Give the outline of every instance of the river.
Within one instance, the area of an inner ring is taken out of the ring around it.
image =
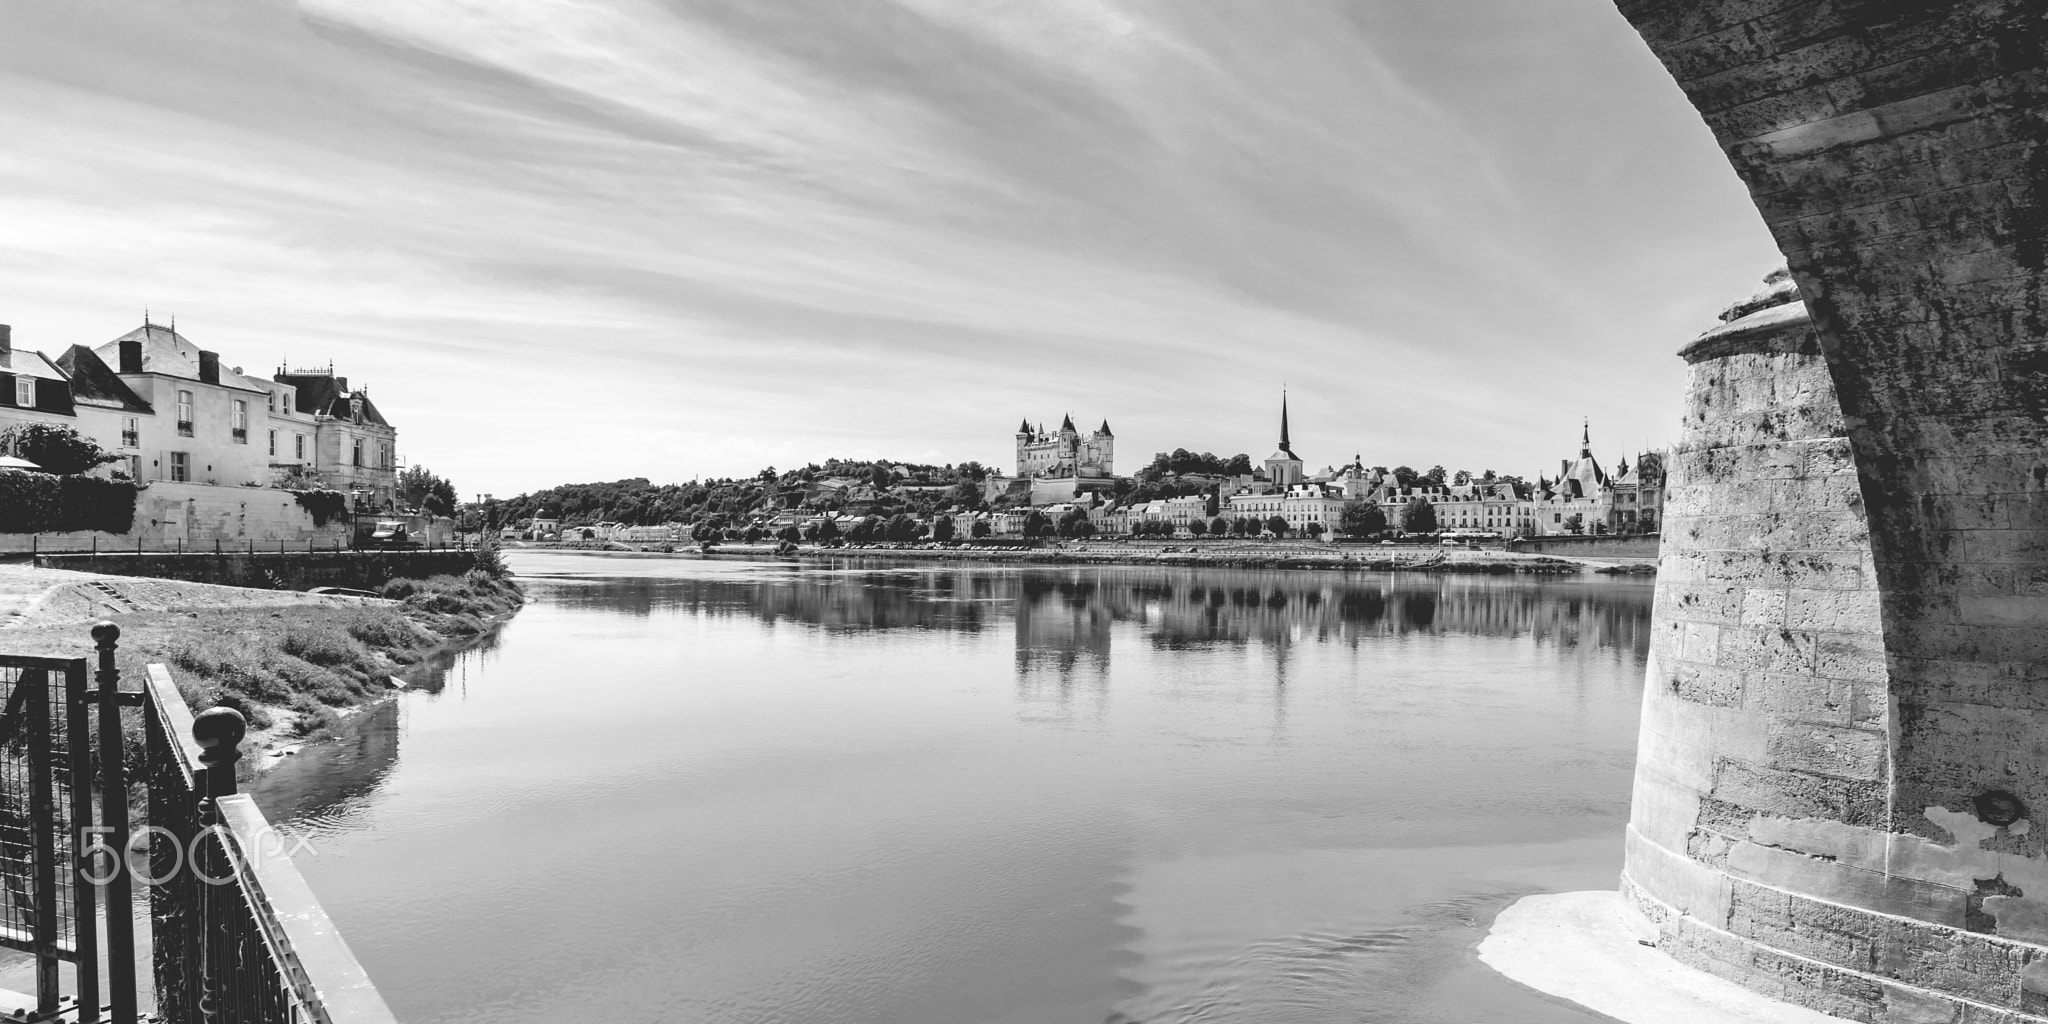
[[[510,559],[535,598],[489,646],[454,659],[417,691],[371,713],[351,741],[295,760],[256,789],[272,820],[310,840],[297,862],[400,1018],[413,1024],[548,1022],[1080,1022],[1586,1022],[1604,1019],[1517,987],[1477,963],[1472,949],[1496,911],[1523,893],[1614,886],[1620,865],[1652,595],[1647,581],[1095,567],[1082,569],[615,559],[515,552]]]

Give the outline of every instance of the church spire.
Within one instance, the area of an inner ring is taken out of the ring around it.
[[[1279,443],[1279,450],[1292,455],[1289,431],[1289,423],[1286,392],[1283,387],[1283,401]]]
[[[1582,441],[1581,458],[1590,458],[1592,455],[1590,448],[1590,436],[1589,417],[1582,422]]]

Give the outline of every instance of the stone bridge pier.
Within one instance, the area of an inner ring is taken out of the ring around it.
[[[1619,0],[1618,5],[1678,81],[1724,148],[1786,256],[1802,305],[1787,285],[1741,309],[1685,351],[1692,375],[1682,438],[1668,468],[1671,488],[1624,893],[1659,926],[1660,946],[1681,959],[1776,996],[1855,1020],[1908,1024],[2048,1021],[2048,309],[2048,147],[2048,0]]]

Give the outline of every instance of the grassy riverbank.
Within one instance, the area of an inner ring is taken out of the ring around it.
[[[474,571],[466,575],[390,581],[381,589],[382,598],[295,606],[212,607],[135,612],[108,616],[122,630],[116,660],[128,687],[137,686],[148,663],[165,663],[192,708],[235,707],[248,718],[252,733],[244,751],[319,738],[330,733],[349,710],[391,692],[390,681],[436,650],[469,642],[521,607],[525,596],[511,578]],[[74,622],[39,626],[28,623],[0,634],[0,645],[17,650],[91,656],[90,630]]]

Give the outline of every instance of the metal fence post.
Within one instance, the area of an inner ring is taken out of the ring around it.
[[[87,852],[91,847],[86,830],[92,820],[93,806],[91,745],[87,727],[89,696],[85,660],[77,659],[65,671],[65,705],[64,732],[71,782],[71,824],[73,937],[76,952],[75,981],[80,1024],[93,1024],[101,1019],[98,967],[100,958],[95,889],[91,879],[97,874],[92,857]]]
[[[121,696],[115,654],[120,631],[114,623],[102,621],[90,630],[98,650],[97,697],[102,792],[108,795],[102,802],[101,820],[110,832],[116,850],[124,849],[130,833],[127,799],[128,792],[121,724]],[[105,889],[105,908],[109,1001],[113,1024],[134,1024],[137,1020],[132,881],[125,858],[117,853]]]

